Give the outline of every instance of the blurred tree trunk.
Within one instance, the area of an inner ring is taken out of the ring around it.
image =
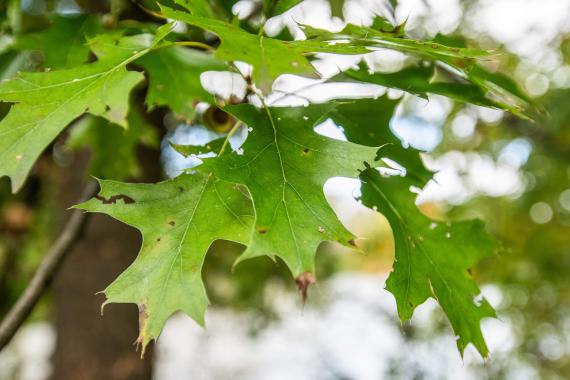
[[[55,324],[57,340],[53,361],[54,368],[52,380],[80,379],[85,380],[135,380],[151,378],[152,349],[146,351],[145,358],[141,359],[133,344],[138,334],[138,312],[135,304],[114,304],[106,306],[104,316],[101,316],[101,305],[104,300],[104,295],[94,295],[103,289],[134,260],[140,247],[141,239],[137,231],[104,215],[94,214],[89,221],[83,237],[70,254],[55,281],[53,291],[54,296]],[[79,157],[71,167],[62,170],[67,176],[60,181],[62,187],[64,207],[68,207],[76,201],[85,180],[86,157]],[[140,155],[145,169],[145,181],[156,181],[160,176],[159,162],[156,152],[147,152]]]

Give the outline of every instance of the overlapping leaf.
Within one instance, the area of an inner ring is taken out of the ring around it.
[[[304,31],[308,38],[307,42],[326,42],[330,44],[351,45],[358,45],[370,48],[384,48],[396,50],[407,53],[416,54],[429,59],[442,60],[452,59],[451,63],[455,66],[468,66],[472,64],[471,59],[487,57],[490,54],[483,50],[468,48],[447,46],[435,41],[424,41],[411,39],[402,37],[392,31],[384,31],[380,29],[375,25],[369,27],[350,24],[347,24],[343,30],[339,32],[332,32],[308,26],[303,26]],[[381,25],[385,25],[384,21]]]
[[[140,333],[138,341],[144,347],[153,339],[157,338],[169,316],[180,310],[187,314],[200,324],[204,325],[204,314],[208,300],[201,276],[201,269],[208,249],[215,240],[224,239],[246,244],[249,238],[253,217],[250,202],[236,186],[207,176],[197,175],[181,175],[175,179],[157,184],[131,184],[109,181],[101,181],[101,191],[97,197],[76,207],[92,212],[105,213],[122,222],[139,229],[143,237],[143,245],[135,262],[104,290],[107,299],[105,303],[137,303],[140,313]]]
[[[340,46],[318,41],[313,42],[307,41],[297,41],[289,42],[250,33],[233,24],[209,18],[201,17],[163,7],[163,12],[166,17],[178,20],[214,33],[223,41],[215,53],[216,58],[226,61],[241,61],[249,63],[254,67],[253,76],[254,81],[258,87],[265,91],[269,90],[274,79],[283,74],[296,74],[315,77],[316,73],[306,56],[308,53],[323,52],[346,54],[362,54],[370,51],[364,47],[355,45]]]
[[[483,223],[477,220],[446,224],[433,221],[421,213],[415,204],[415,196],[409,189],[414,183],[410,178],[397,176],[383,178],[375,169],[368,169],[361,174],[362,188],[362,202],[367,206],[377,208],[389,221],[395,238],[396,254],[393,271],[387,281],[387,288],[396,298],[399,316],[403,320],[410,319],[415,308],[431,297],[437,299],[450,321],[457,338],[458,347],[461,353],[471,342],[484,357],[489,353],[480,328],[480,322],[482,318],[495,316],[495,312],[485,299],[480,296],[480,291],[470,275],[470,268],[482,259],[494,254],[495,248],[494,240],[485,231]]]
[[[399,34],[400,26],[391,31],[385,31],[375,25],[367,27],[348,24],[341,32],[336,33],[305,26],[304,29],[309,39],[305,41],[300,41],[299,44],[317,44],[325,41],[338,47],[338,53],[342,54],[342,46],[360,46],[372,50],[378,48],[392,49],[419,57],[427,61],[424,66],[408,68],[401,72],[389,74],[370,74],[363,70],[356,71],[352,70],[347,75],[365,82],[380,84],[409,91],[421,95],[428,93],[436,93],[462,101],[471,102],[475,104],[500,108],[524,117],[533,117],[536,112],[531,101],[517,86],[512,80],[502,74],[490,72],[478,64],[478,60],[487,59],[489,55],[485,50],[445,45],[437,41],[422,41],[405,38]],[[452,78],[448,81],[434,81],[436,62],[456,71],[442,70],[446,75]]]
[[[234,25],[210,18],[196,16],[163,7],[163,12],[167,17],[179,20],[212,32],[219,36],[223,42],[216,52],[217,58],[228,61],[243,61],[249,63],[254,67],[253,78],[258,87],[267,92],[275,78],[285,73],[309,76],[317,76],[307,57],[314,53],[365,54],[379,48],[392,49],[419,57],[430,62],[438,62],[459,72],[461,76],[449,71],[450,76],[454,77],[454,81],[432,83],[434,64],[409,70],[402,74],[368,75],[361,70],[358,74],[354,71],[349,74],[357,79],[373,83],[384,83],[397,88],[407,89],[414,93],[423,94],[427,92],[437,93],[464,101],[472,101],[476,104],[504,109],[521,116],[531,117],[533,113],[529,99],[516,88],[511,81],[502,75],[490,73],[477,64],[477,60],[488,56],[487,52],[477,49],[444,45],[436,41],[420,41],[406,38],[401,35],[399,27],[391,31],[385,31],[374,26],[367,27],[348,24],[342,31],[337,33],[305,26],[303,27],[308,39],[301,41],[284,41],[250,33]],[[407,79],[409,73],[412,77]]]
[[[226,107],[226,110],[252,128],[242,150],[211,159],[204,159],[204,164],[197,168],[204,172],[213,171],[218,177],[228,181],[245,185],[251,194],[256,214],[256,220],[250,243],[240,260],[263,255],[276,256],[282,259],[297,278],[306,272],[314,276],[314,257],[316,249],[323,240],[336,241],[350,246],[354,237],[339,221],[324,196],[323,187],[328,179],[335,176],[350,177],[358,176],[358,168],[363,168],[364,162],[374,163],[378,149],[330,139],[319,135],[313,131],[313,126],[330,110],[329,106],[315,105],[307,107],[259,109],[251,105]]]
[[[451,80],[443,80],[438,77],[435,64],[424,60],[420,65],[413,65],[393,73],[372,72],[362,63],[359,69],[351,69],[336,76],[332,81],[357,81],[376,84],[391,88],[396,88],[426,98],[428,94],[435,94],[444,96],[457,101],[488,107],[492,107],[506,110],[514,114],[531,117],[536,111],[531,108],[533,107],[524,94],[517,89],[508,78],[499,74],[492,74],[477,66],[472,69],[472,82],[467,81],[453,73],[444,70],[442,76],[448,76]],[[501,84],[492,84],[493,81]]]
[[[358,69],[351,69],[340,74],[333,79],[335,81],[350,81],[354,80],[362,82],[376,84],[390,88],[400,89],[409,93],[425,98],[430,94],[435,94],[445,96],[458,101],[491,107],[501,107],[488,98],[487,99],[485,92],[479,87],[471,83],[465,82],[443,82],[436,79],[436,72],[435,65],[428,61],[424,61],[419,65],[412,65],[393,73],[371,72],[369,67],[362,63]]]
[[[426,169],[417,150],[410,148],[405,148],[400,140],[394,135],[389,126],[392,117],[399,100],[391,100],[385,96],[377,99],[362,99],[357,101],[342,103],[336,106],[329,115],[343,130],[348,140],[359,144],[376,146],[386,144],[382,150],[382,156],[391,159],[405,168],[409,176],[415,179],[415,186],[423,186],[432,177],[432,173]]]
[[[423,186],[430,176],[413,148],[404,149],[390,131],[388,123],[395,103],[385,97],[377,100],[365,100],[338,106],[332,114],[333,119],[342,126],[348,139],[352,142],[373,144],[390,143],[381,155],[400,162],[407,170],[407,176],[382,177],[375,169],[367,169],[361,175],[362,203],[381,212],[388,220],[394,234],[396,253],[394,268],[387,282],[387,288],[396,298],[399,315],[402,320],[410,319],[415,308],[431,297],[437,299],[447,315],[458,338],[458,347],[462,353],[468,343],[473,343],[482,355],[487,355],[488,351],[480,329],[480,319],[496,315],[486,300],[477,298],[480,292],[467,271],[480,260],[494,253],[494,241],[485,231],[481,221],[470,221],[448,224],[435,222],[424,216],[415,204],[415,194],[410,191],[412,187]]]
[[[485,69],[479,64],[478,60],[487,59],[490,54],[482,50],[464,47],[448,46],[436,41],[420,41],[406,38],[371,27],[356,26],[349,24],[341,32],[336,33],[309,27],[304,27],[306,33],[309,38],[308,42],[326,41],[360,45],[369,48],[387,48],[407,53],[428,61],[428,66],[408,69],[401,73],[372,75],[361,70],[357,72],[352,71],[349,75],[363,81],[399,88],[420,94],[429,92],[442,94],[462,101],[466,101],[485,106],[491,106],[503,109],[523,117],[532,117],[536,112],[530,99],[518,88],[514,82],[502,74],[492,73]],[[453,79],[447,82],[441,81],[432,84],[434,64],[439,63],[448,68],[452,68],[455,71],[445,70],[445,73]]]
[[[154,40],[148,36],[125,37],[127,49],[116,45],[114,50],[108,49],[103,51],[97,62],[68,69],[41,73],[21,73],[18,77],[0,84],[0,101],[15,103],[8,114],[0,123],[0,176],[7,175],[11,177],[13,192],[20,188],[33,164],[44,149],[68,124],[85,112],[104,117],[110,121],[124,126],[129,104],[129,93],[143,78],[142,73],[127,71],[126,65],[148,52],[169,30],[169,25]],[[133,50],[132,45],[140,47],[146,42],[146,47],[142,50]]]

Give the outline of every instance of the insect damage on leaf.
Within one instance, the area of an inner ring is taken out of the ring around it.
[[[117,194],[119,195],[114,195],[107,198],[104,197],[96,194],[95,198],[99,200],[104,204],[116,204],[118,200],[122,200],[124,204],[128,204],[135,203],[134,199],[126,195],[122,194]]]

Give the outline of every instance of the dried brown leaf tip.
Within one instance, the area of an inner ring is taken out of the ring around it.
[[[139,316],[139,335],[134,343],[137,351],[142,347],[141,354],[141,358],[144,357],[145,350],[146,348],[146,344],[144,334],[145,326],[147,322],[148,318],[147,307],[143,304],[138,304]]]
[[[306,303],[307,297],[307,292],[310,285],[316,282],[316,280],[313,274],[309,272],[305,272],[297,277],[295,280],[297,288],[297,289],[301,295],[303,303],[304,304]]]

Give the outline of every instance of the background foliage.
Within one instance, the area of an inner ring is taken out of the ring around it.
[[[366,26],[349,25],[335,33],[303,25],[307,39],[294,41],[286,29],[276,36],[264,36],[264,21],[297,5],[297,1],[262,2],[245,18],[232,17],[230,2],[179,1],[160,4],[120,2],[79,4],[85,14],[63,15],[57,2],[46,4],[45,12],[20,12],[18,1],[4,3],[1,66],[3,82],[0,86],[3,113],[0,173],[10,176],[12,189],[23,188],[16,196],[2,196],[6,211],[3,268],[19,268],[12,280],[4,280],[5,308],[21,289],[21,273],[32,270],[24,255],[10,253],[22,238],[29,242],[33,264],[49,241],[50,227],[40,223],[42,215],[51,213],[49,186],[33,186],[71,157],[70,149],[92,148],[90,174],[106,179],[134,179],[140,172],[134,152],[139,144],[157,148],[159,136],[165,133],[164,116],[205,126],[220,135],[218,142],[203,146],[175,146],[183,154],[215,152],[219,157],[205,159],[199,170],[156,185],[132,185],[104,181],[100,196],[81,206],[90,211],[104,212],[140,229],[145,239],[139,259],[104,292],[110,302],[136,302],[143,315],[140,340],[143,345],[157,337],[166,318],[180,308],[201,323],[207,300],[200,273],[210,243],[218,239],[233,240],[248,246],[239,260],[263,255],[278,256],[293,274],[302,292],[313,281],[344,265],[336,256],[319,255],[315,269],[314,254],[321,241],[338,241],[350,247],[355,237],[338,222],[321,189],[326,179],[336,176],[359,177],[363,181],[361,202],[385,215],[395,237],[396,263],[386,287],[396,296],[400,318],[410,319],[414,308],[430,297],[437,298],[452,324],[461,352],[470,341],[484,355],[488,352],[479,328],[480,318],[495,315],[470,276],[499,284],[505,295],[499,310],[521,326],[520,354],[550,373],[567,373],[566,356],[549,357],[542,348],[545,335],[563,338],[567,321],[563,315],[568,218],[568,118],[565,111],[567,89],[554,90],[532,100],[504,73],[519,64],[513,56],[491,54],[488,41],[482,48],[467,36],[430,36],[381,17]],[[363,59],[358,66],[324,78],[326,83],[374,83],[421,97],[443,96],[454,100],[444,123],[444,138],[432,155],[478,151],[497,158],[511,141],[524,141],[533,151],[521,169],[526,187],[515,196],[494,198],[475,196],[455,207],[426,209],[429,219],[417,209],[411,189],[422,188],[431,176],[413,147],[406,148],[388,126],[397,105],[405,115],[410,97],[348,100],[341,96],[324,104],[305,107],[272,107],[271,83],[281,74],[318,75],[311,63],[322,53],[361,55],[373,49],[391,49],[404,53],[405,63],[397,70],[375,70],[373,60]],[[261,283],[271,275],[290,282],[288,272],[257,259],[237,266],[233,295],[219,293],[209,277],[230,276],[229,266],[236,256],[213,253],[202,274],[214,304],[259,305]],[[202,86],[204,72],[229,70],[241,77],[247,87],[243,95],[216,96]],[[472,133],[459,139],[456,125],[463,114],[473,115],[474,105],[508,110],[500,121],[477,118]],[[349,142],[342,143],[316,134],[311,127],[329,118],[341,127]],[[476,262],[495,253],[495,242],[477,221],[446,223],[476,216],[484,219],[501,247],[501,259],[489,258],[475,269]],[[250,128],[246,142],[240,149],[228,143],[234,133]],[[212,251],[240,251],[239,245],[218,243]],[[39,157],[26,187],[24,179]],[[568,54],[562,41],[561,57],[567,62]],[[499,374],[507,370],[499,365],[491,370]],[[186,23],[166,23],[163,16]],[[334,2],[333,8],[338,16],[341,2]],[[235,61],[252,64],[251,71]],[[331,250],[330,245],[321,245],[319,251]],[[385,167],[380,173],[369,166]]]

